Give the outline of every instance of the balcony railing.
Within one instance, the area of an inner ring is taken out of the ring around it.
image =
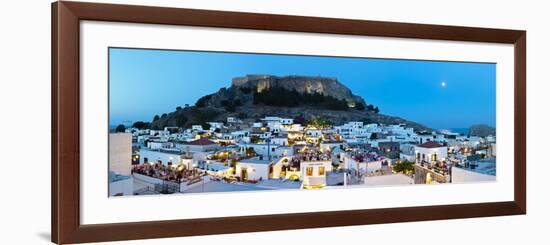
[[[417,161],[417,164],[424,168],[425,168],[439,174],[445,175],[449,174],[449,172],[446,168],[438,167],[436,164],[423,160],[419,161]]]

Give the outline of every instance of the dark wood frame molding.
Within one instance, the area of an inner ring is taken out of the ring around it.
[[[52,241],[58,244],[185,236],[262,231],[387,223],[525,214],[526,210],[526,31],[402,23],[311,17],[170,8],[60,1],[52,4],[52,98],[52,115],[51,230]],[[513,44],[515,51],[515,106],[514,201],[487,203],[376,209],[307,213],[196,219],[88,225],[80,225],[80,176],[80,159],[79,36],[79,24],[81,20],[177,25],[318,33],[443,40],[484,42]]]

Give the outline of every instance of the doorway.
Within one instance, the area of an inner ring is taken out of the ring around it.
[[[242,181],[247,181],[248,179],[248,173],[247,168],[241,168],[241,177]]]

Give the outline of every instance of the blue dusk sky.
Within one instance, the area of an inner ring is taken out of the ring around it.
[[[231,53],[111,48],[109,54],[110,124],[115,125],[128,121],[151,121],[154,116],[174,111],[177,106],[192,105],[202,96],[216,92],[221,88],[230,86],[232,78],[248,74],[299,75],[335,77],[355,94],[363,97],[368,104],[373,104],[380,108],[380,113],[399,117],[420,123],[435,129],[466,128],[474,124],[482,123],[495,126],[496,122],[496,64],[459,62],[403,60],[282,55]]]

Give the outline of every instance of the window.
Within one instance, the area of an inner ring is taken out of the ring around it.
[[[432,154],[432,159],[430,160],[434,161],[437,161],[437,154],[435,153]]]
[[[325,174],[325,168],[326,167],[322,166],[318,168],[318,175],[320,176],[324,176]]]
[[[306,175],[308,176],[312,176],[313,172],[313,167],[307,167],[306,170]]]

